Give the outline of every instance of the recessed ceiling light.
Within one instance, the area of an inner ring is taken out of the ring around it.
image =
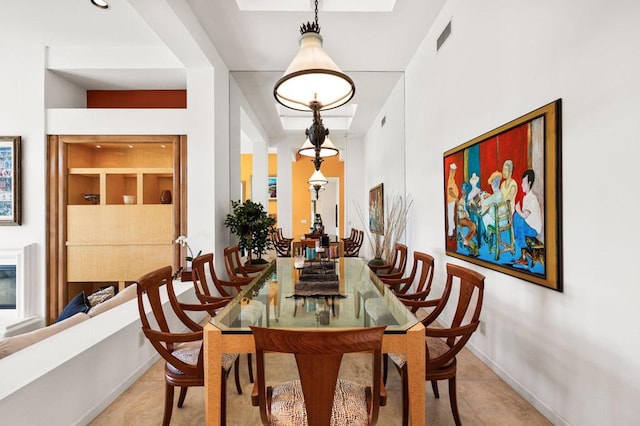
[[[109,9],[110,7],[109,3],[107,1],[103,0],[90,0],[93,5],[101,9]]]

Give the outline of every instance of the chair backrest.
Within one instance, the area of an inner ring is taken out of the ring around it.
[[[453,290],[454,285],[457,281],[458,297],[456,308],[450,326],[442,329],[427,329],[427,336],[444,338],[450,350],[434,359],[428,359],[428,368],[438,368],[449,363],[464,346],[479,325],[479,320],[483,302],[484,276],[476,271],[457,265],[447,264],[447,279],[443,295],[434,311],[440,313],[444,309]]]
[[[223,287],[223,283],[218,278],[215,271],[214,258],[214,253],[205,253],[192,260],[192,279],[194,286],[196,296],[201,303],[215,303],[221,301],[229,301],[232,297]],[[214,296],[209,285],[209,279],[210,278],[221,297]],[[207,277],[207,270],[209,274]]]
[[[309,426],[329,425],[337,380],[343,353],[365,352],[372,354],[372,375],[371,388],[372,402],[369,408],[369,424],[376,424],[378,415],[381,385],[381,347],[385,327],[373,327],[348,330],[320,331],[302,331],[255,327],[251,327],[256,345],[256,362],[257,368],[256,385],[258,389],[258,397],[263,424],[269,424],[267,405],[267,386],[265,380],[265,367],[264,356],[265,352],[274,352],[295,354]]]
[[[403,274],[406,268],[408,249],[406,245],[396,242],[394,245],[394,254],[391,262],[390,263],[391,267],[388,272],[391,273],[393,272],[400,273],[400,277]]]
[[[357,257],[359,253],[360,248],[364,239],[364,231],[360,230],[357,230],[356,237],[345,245],[345,256],[353,257]]]
[[[430,292],[434,274],[434,258],[429,254],[417,251],[413,252],[413,263],[411,272],[406,278],[396,279],[387,279],[383,277],[380,278],[382,281],[391,286],[403,285],[402,287],[393,289],[399,297],[407,297],[409,289],[413,286],[414,289],[412,294],[413,298],[426,298]]]
[[[239,249],[239,245],[232,245],[224,249],[225,268],[229,279],[233,280],[236,276],[242,275],[242,266],[240,258]]]
[[[255,274],[261,272],[263,268],[259,267],[249,266],[242,264],[238,244],[224,248],[224,253],[225,267],[229,280],[236,281],[238,280],[243,281],[248,278],[255,277]]]
[[[202,328],[197,325],[195,330],[194,323],[184,312],[179,306],[172,284],[172,266],[166,266],[143,275],[137,281],[137,294],[138,306],[143,332],[156,350],[165,360],[187,376],[203,378],[204,374],[203,363],[203,353],[201,349],[196,366],[186,363],[173,355],[174,348],[181,342],[201,342],[203,337]],[[165,285],[171,302],[170,306],[181,321],[193,331],[189,333],[175,333],[171,331],[167,319],[167,313],[161,299],[161,287]],[[147,309],[146,305],[150,306],[154,322],[150,321],[147,315]],[[184,317],[189,318],[185,322]]]

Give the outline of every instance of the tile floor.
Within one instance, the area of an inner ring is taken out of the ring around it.
[[[464,425],[550,425],[547,420],[468,350],[463,350],[458,359],[458,378],[457,382],[459,411]],[[161,424],[163,413],[164,391],[163,362],[159,361],[94,420],[91,425],[95,426],[130,425],[140,426]],[[231,426],[260,425],[259,408],[251,406],[250,395],[252,387],[248,379],[246,359],[243,354],[240,364],[240,375],[243,386],[243,395],[237,395],[232,376],[228,381],[227,424]],[[201,425],[205,424],[203,388],[190,388],[182,408],[174,407],[171,425]],[[450,409],[446,382],[439,382],[440,399],[435,399],[430,385],[426,383],[427,389],[427,425],[454,425]],[[400,381],[395,369],[390,368],[387,385],[388,399],[387,406],[381,407],[378,425],[400,425],[401,409]],[[276,381],[289,376],[296,362],[286,355],[273,355],[268,365],[271,371],[276,370]],[[341,373],[346,377],[358,377],[362,372],[357,357],[362,355],[354,355],[344,359]],[[179,397],[176,391],[175,400]]]

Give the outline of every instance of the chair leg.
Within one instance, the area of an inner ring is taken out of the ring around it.
[[[253,369],[252,366],[252,355],[253,354],[249,353],[247,355],[247,361],[248,371],[250,383],[254,383]]]
[[[388,366],[389,358],[387,353],[383,354],[382,364],[383,366],[383,382],[386,386],[387,381],[388,371]]]
[[[181,387],[180,392],[179,398],[177,406],[180,408],[182,407],[187,393],[188,387]]]
[[[174,388],[166,382],[165,389],[165,403],[163,421],[163,426],[169,426],[172,414],[173,401],[174,395]]]
[[[458,410],[457,403],[456,386],[456,382],[455,375],[448,380],[449,386],[449,390],[450,402],[451,408],[456,426],[460,426],[461,422]]]
[[[439,398],[439,394],[437,382],[436,380],[432,380],[431,383],[434,394],[436,398]]]
[[[240,382],[239,373],[239,359],[240,357],[238,356],[235,361],[234,364],[234,375],[236,387],[238,395],[242,395],[242,390]]]

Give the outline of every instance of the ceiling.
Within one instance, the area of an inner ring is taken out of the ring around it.
[[[280,123],[272,93],[273,86],[296,53],[300,24],[314,20],[312,0],[153,0],[110,0],[111,9],[101,10],[91,5],[89,0],[1,0],[0,14],[3,18],[2,39],[39,42],[51,47],[158,48],[168,46],[179,59],[186,57],[176,52],[180,45],[179,38],[193,37],[194,32],[184,17],[190,10],[200,24],[227,66],[270,137],[277,138],[295,130],[285,130]],[[446,0],[319,0],[319,21],[325,49],[332,58],[356,82],[356,94],[350,104],[357,104],[356,116],[350,124],[349,134],[363,135],[375,118],[396,83],[402,78],[403,72]],[[187,87],[184,66],[171,69],[83,69],[77,68],[57,71],[65,78],[87,89],[158,89]],[[355,12],[356,8],[374,6],[393,10],[377,12]],[[332,122],[335,129],[341,121],[347,122],[344,111],[336,111],[339,117]],[[240,10],[239,6],[251,9],[262,9],[275,5],[288,10]],[[177,22],[186,25],[186,31],[173,31]],[[331,120],[327,111],[326,126]]]

